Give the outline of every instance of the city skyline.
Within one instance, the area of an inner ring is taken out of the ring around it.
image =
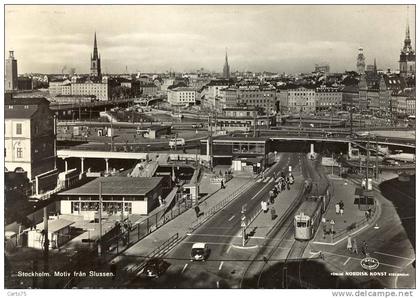
[[[79,6],[53,5],[43,6],[7,5],[5,11],[5,51],[14,50],[19,64],[18,73],[60,73],[63,68],[76,68],[76,73],[89,73],[89,60],[93,46],[94,33],[97,32],[98,48],[101,54],[103,73],[114,73],[135,72],[162,72],[170,70],[185,72],[202,68],[222,73],[226,48],[228,53],[231,71],[267,71],[293,73],[312,71],[315,64],[326,62],[330,64],[332,72],[356,69],[357,49],[363,46],[367,64],[372,64],[375,57],[379,69],[397,69],[399,53],[402,47],[407,23],[407,5],[322,5],[302,6],[284,5],[250,6],[219,5],[137,6]],[[411,4],[408,16],[412,42],[415,49],[415,10]],[[36,30],[26,31],[28,27]]]

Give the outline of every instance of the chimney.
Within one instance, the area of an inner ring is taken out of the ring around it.
[[[9,51],[9,58],[15,59],[14,58],[14,51]]]

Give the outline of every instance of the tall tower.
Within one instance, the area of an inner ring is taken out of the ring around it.
[[[90,73],[92,77],[96,77],[100,78],[101,76],[101,63],[100,56],[98,53],[97,44],[96,33],[95,31],[94,40],[94,46],[93,53],[91,56],[91,62]]]
[[[403,76],[407,76],[407,74],[411,74],[409,75],[415,74],[415,52],[411,45],[410,30],[409,26],[408,15],[407,16],[407,22],[404,43],[404,45],[401,51],[400,56],[399,64],[400,74]]]
[[[225,59],[225,63],[223,69],[223,78],[228,79],[230,79],[230,70],[228,62],[228,57],[227,52],[226,50]]]
[[[362,49],[360,46],[359,51],[357,58],[357,71],[359,74],[363,74],[365,71],[365,58],[363,52],[363,47]]]
[[[374,58],[374,72],[375,76],[377,73],[377,69],[376,58]]]
[[[10,91],[17,90],[18,88],[18,81],[17,77],[18,77],[17,65],[17,61],[14,57],[14,51],[9,51],[9,56],[6,60],[5,65],[5,91]]]

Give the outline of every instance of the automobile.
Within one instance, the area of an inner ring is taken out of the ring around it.
[[[197,123],[199,124],[194,124],[193,123],[192,128],[203,128],[203,124],[201,123]]]
[[[163,274],[167,270],[170,265],[170,264],[160,258],[150,258],[152,259],[148,260],[142,272],[142,275],[147,278],[157,278]]]
[[[206,243],[205,243],[199,242],[201,243],[195,243],[192,245],[191,254],[191,261],[204,261],[209,257],[210,251]]]
[[[176,146],[184,146],[185,144],[185,139],[181,138],[171,138],[169,142],[169,146],[170,148],[174,148]]]

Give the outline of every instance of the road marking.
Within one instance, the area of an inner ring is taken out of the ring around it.
[[[235,218],[235,215],[234,215],[228,219],[228,223],[229,222],[234,218]]]
[[[325,251],[324,250],[323,254],[333,255],[341,257],[345,257],[348,258],[348,256],[334,253]],[[381,261],[380,265],[391,267],[399,269],[402,269],[402,267],[397,266],[385,263],[382,263]],[[359,258],[354,258],[354,257],[352,258],[359,261],[363,260]]]
[[[377,254],[389,256],[397,258],[405,259],[411,261],[415,260],[414,259],[405,257],[403,257],[395,255],[384,253],[378,252],[376,251],[373,253]]]
[[[228,249],[227,248],[227,252],[228,254],[232,246],[230,245]]]
[[[182,274],[184,272],[188,265],[188,263],[186,263],[183,268],[181,272]]]
[[[219,272],[221,270],[223,265],[224,261],[221,261],[221,262],[219,266]]]
[[[348,258],[343,264],[344,266],[348,263],[351,258],[352,257],[348,257]]]

